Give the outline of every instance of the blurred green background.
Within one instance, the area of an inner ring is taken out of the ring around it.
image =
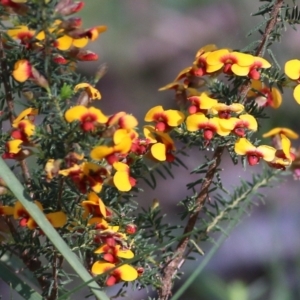
[[[247,33],[262,21],[262,17],[251,17],[261,3],[257,0],[189,0],[181,1],[167,0],[163,1],[155,0],[148,1],[136,0],[86,0],[85,8],[80,12],[85,29],[96,25],[108,25],[108,30],[96,41],[88,45],[88,49],[97,52],[101,58],[99,62],[87,62],[80,65],[81,72],[92,75],[101,63],[108,63],[108,72],[97,86],[102,94],[102,99],[99,106],[107,115],[123,110],[136,116],[143,125],[143,115],[152,107],[159,104],[169,108],[175,108],[174,91],[158,92],[158,88],[172,81],[180,70],[190,65],[197,50],[206,44],[213,43],[220,47],[243,48],[259,36],[246,37]],[[250,216],[246,216],[219,250],[205,270],[181,299],[222,300],[292,300],[300,299],[300,246],[299,229],[300,225],[299,182],[289,177],[284,183],[264,191],[267,196],[265,205],[256,206]],[[160,198],[163,211],[167,211],[171,222],[177,219],[176,214],[181,211],[177,204],[186,194],[185,186],[189,181],[189,170],[175,169],[175,181],[161,181],[158,188],[154,191],[145,186],[145,193],[138,196],[141,205],[149,205],[154,197]],[[289,91],[284,94],[282,107],[278,110],[268,110],[271,118],[262,123],[262,133],[275,126],[290,127],[299,132],[299,108]],[[288,28],[280,44],[276,44],[272,49],[281,66],[289,59],[300,58],[299,43],[299,32]],[[244,169],[232,166],[231,160],[227,159],[222,163],[225,188],[238,184],[240,178],[250,178],[252,172],[259,172],[261,166]],[[128,299],[147,299],[147,295],[142,291],[137,293],[129,293]],[[195,262],[188,262],[184,269],[186,278],[195,267]],[[189,158],[186,162],[190,170],[195,166],[195,161]],[[83,294],[74,295],[72,299],[83,299]],[[111,291],[112,296],[117,289]]]

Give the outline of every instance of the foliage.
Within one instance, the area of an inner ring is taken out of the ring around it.
[[[278,109],[282,102],[282,93],[286,88],[294,87],[294,99],[300,104],[300,60],[294,59],[286,62],[283,73],[271,49],[272,42],[279,41],[282,33],[288,24],[294,26],[299,23],[299,12],[296,3],[292,9],[282,1],[266,1],[254,15],[261,15],[266,19],[249,33],[259,32],[262,37],[239,51],[207,45],[197,51],[193,62],[179,73],[174,81],[164,86],[160,90],[174,90],[177,109],[169,109],[159,105],[146,112],[144,120],[151,124],[140,128],[137,119],[129,113],[121,111],[109,116],[95,106],[102,96],[95,86],[105,74],[107,66],[101,65],[93,78],[87,78],[77,73],[77,62],[97,61],[99,55],[84,48],[106,31],[106,25],[101,25],[86,29],[81,28],[81,18],[68,17],[78,12],[85,3],[68,0],[1,0],[0,11],[1,15],[0,58],[2,90],[0,95],[1,127],[10,129],[1,131],[0,188],[0,268],[6,274],[1,279],[12,283],[16,291],[26,299],[67,299],[78,290],[88,287],[97,299],[108,299],[106,292],[109,287],[118,284],[120,288],[114,298],[126,296],[130,283],[134,289],[151,288],[158,291],[159,299],[169,299],[174,279],[181,277],[180,269],[186,259],[195,259],[199,254],[206,256],[195,272],[200,272],[230,231],[240,220],[243,214],[265,197],[258,190],[272,185],[286,169],[292,170],[295,177],[299,177],[299,151],[292,148],[290,139],[299,138],[290,128],[278,127],[262,135],[272,138],[272,145],[261,145],[258,133],[262,119],[269,117],[267,107]],[[195,164],[190,172],[196,179],[186,185],[186,198],[177,200],[181,210],[180,216],[172,216],[172,224],[168,223],[157,199],[149,205],[143,204],[140,183],[144,181],[153,189],[182,168],[188,169],[184,160],[192,148],[197,150]],[[247,169],[263,161],[264,167],[250,181],[240,180],[240,185],[229,191],[223,186],[221,162],[228,151],[234,166],[240,162]],[[71,290],[68,286],[76,275],[84,282]],[[212,243],[211,251],[207,256],[201,248],[205,240]],[[192,283],[192,276],[174,298]],[[221,235],[220,242],[215,241],[216,233]],[[27,270],[17,274],[13,271],[23,268]],[[18,103],[24,108],[17,114]],[[23,274],[30,274],[22,282]],[[266,52],[270,59],[262,58]],[[11,160],[7,166],[3,160]],[[70,273],[67,263],[74,271]]]

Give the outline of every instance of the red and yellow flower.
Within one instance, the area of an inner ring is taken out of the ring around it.
[[[265,138],[270,137],[274,137],[274,136],[282,134],[291,139],[298,139],[299,137],[299,135],[294,131],[288,128],[282,127],[277,127],[272,129],[266,133],[262,135]]]
[[[114,144],[113,146],[101,145],[103,146],[98,146],[92,149],[90,153],[91,158],[95,160],[99,160],[104,159],[111,165],[116,162],[121,158],[125,157],[129,152],[131,148],[132,144],[132,140],[130,136],[130,135],[125,134],[124,136],[123,132],[119,133],[121,132],[119,131],[124,129],[119,129],[114,133],[113,140]]]
[[[94,217],[101,217],[106,218],[106,217],[111,215],[111,213],[106,207],[101,198],[94,192],[90,192],[88,195],[88,199],[81,202],[82,207],[84,208],[84,212],[82,216],[84,219],[91,215]]]
[[[207,118],[203,113],[197,113],[187,117],[186,122],[187,130],[193,132],[200,130],[203,130],[203,135],[205,140],[210,140],[214,137],[215,133],[219,134],[221,136],[226,136],[230,134],[231,130],[229,130],[225,128],[220,126],[220,119],[216,117],[211,118]]]
[[[270,106],[276,109],[279,108],[282,102],[282,96],[280,92],[277,88],[273,87],[268,87],[262,82],[258,80],[254,80],[251,82],[251,86],[252,90],[249,91],[247,96],[251,98],[254,98],[254,100],[257,104],[259,107],[263,107]]]
[[[153,126],[144,126],[144,134],[149,143],[153,145],[150,146],[150,152],[153,159],[160,161],[166,161],[170,162],[174,161],[175,157],[173,153],[172,152],[176,150],[174,142],[170,136],[166,133],[158,131],[157,132]]]
[[[258,125],[257,121],[256,120],[252,115],[248,114],[243,114],[238,117],[239,118],[233,117],[229,119],[220,119],[219,122],[220,126],[225,129],[230,131],[240,137],[244,137],[246,129],[253,131],[257,131]]]
[[[99,91],[91,85],[87,83],[78,83],[74,88],[74,90],[75,94],[78,90],[83,89],[85,89],[86,92],[90,98],[91,99],[93,100],[98,99],[100,100],[101,99],[101,95]]]
[[[109,274],[106,280],[106,284],[107,286],[111,286],[121,281],[133,281],[137,279],[138,275],[138,274],[137,270],[133,267],[127,264],[121,265],[123,266],[118,267],[114,264],[102,261],[96,261],[93,265],[91,270],[93,274],[97,275],[102,274],[108,272],[110,273]],[[109,272],[112,268],[116,268],[113,271]]]
[[[173,109],[165,110],[164,110],[162,106],[156,106],[147,112],[144,120],[147,122],[154,122],[156,123],[155,128],[157,131],[166,132],[164,131],[169,131],[172,127],[176,127],[178,126],[184,121],[185,117],[183,113],[177,110],[171,110]]]
[[[271,167],[279,169],[285,170],[288,165],[289,167],[294,159],[294,155],[292,155],[291,150],[291,143],[289,139],[283,134],[280,134],[279,140],[279,144],[275,154],[275,158],[270,162],[268,163]]]
[[[296,59],[294,59],[286,62],[285,67],[285,73],[289,78],[297,83],[296,87],[294,88],[293,95],[297,103],[300,104],[300,60]]]
[[[232,52],[227,49],[221,49],[212,52],[208,55],[206,59],[207,65],[207,70],[206,68],[207,73],[212,73],[218,71],[223,68],[223,72],[227,74],[233,74],[240,76],[246,76],[249,72],[251,66],[254,62],[254,58],[252,55],[238,52]]]
[[[136,179],[130,176],[130,168],[127,164],[120,162],[115,162],[113,165],[113,166],[116,171],[116,172],[113,177],[113,180],[114,184],[119,191],[124,192],[130,191],[132,187],[136,185]]]
[[[241,138],[235,143],[234,150],[238,155],[246,155],[247,157],[248,162],[250,166],[257,165],[255,164],[259,163],[260,159],[264,159],[265,161],[270,162],[275,158],[276,149],[270,146],[264,145],[263,145],[256,147],[249,141],[245,138]]]
[[[13,78],[17,81],[20,82],[24,82],[31,77],[32,77],[32,67],[29,61],[25,59],[21,59],[23,60],[18,60],[14,65],[14,69],[12,73]]]
[[[188,109],[189,113],[191,114],[200,113],[198,112],[206,113],[208,110],[217,105],[218,102],[219,101],[208,96],[207,92],[203,92],[198,96],[192,96],[188,98],[188,100],[190,103],[190,105]]]
[[[96,108],[92,107],[88,108],[84,106],[80,105],[72,107],[65,112],[65,119],[70,123],[74,121],[79,121],[81,127],[83,131],[91,131],[95,130],[98,125],[101,124],[106,124],[108,117],[103,114],[102,111]]]
[[[75,164],[71,167],[67,169],[61,170],[58,173],[61,175],[70,177],[78,188],[82,193],[86,193],[88,185],[94,192],[98,193],[102,190],[102,186],[104,181],[110,175],[107,169],[94,163],[84,162],[79,165]]]
[[[25,226],[32,230],[33,229],[37,228],[37,225],[33,218],[32,218],[30,214],[24,207],[20,201],[16,201],[16,202],[13,208],[13,215],[14,219],[19,219],[19,224],[21,227],[25,227]],[[58,228],[62,227],[66,224],[67,220],[67,217],[65,213],[61,211],[57,211],[59,212],[52,212],[44,215],[49,221],[53,227]],[[38,208],[42,211],[43,211],[43,207],[41,203],[37,200],[33,202],[38,206]]]
[[[225,103],[216,103],[211,109],[212,114],[218,114],[218,117],[221,119],[230,119],[232,115],[232,113],[239,114],[244,111],[244,107],[243,105],[238,103],[234,103],[230,105],[226,105]]]

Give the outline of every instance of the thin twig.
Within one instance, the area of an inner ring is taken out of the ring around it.
[[[277,0],[273,7],[271,12],[270,15],[270,19],[267,24],[260,43],[257,48],[255,54],[257,56],[263,56],[264,54],[265,48],[268,41],[270,37],[270,35],[276,24],[278,20],[277,19],[280,10],[283,4],[283,0]],[[251,82],[249,80],[249,83],[243,86],[240,93],[241,97],[241,99],[245,99],[245,98],[249,91],[251,86]]]
[[[173,284],[173,280],[178,270],[184,262],[185,258],[185,252],[190,238],[190,234],[181,239],[176,248],[173,256],[169,260],[164,268],[161,280],[162,286],[158,292],[160,300],[166,300],[170,297]],[[196,203],[197,207],[189,217],[186,226],[184,230],[184,234],[191,232],[194,228],[199,214],[208,196],[208,192],[216,171],[221,161],[221,158],[224,151],[224,147],[219,147],[215,150],[213,158],[214,162],[209,167],[205,176],[205,179],[201,187]],[[277,17],[282,6],[284,0],[277,0],[273,7],[270,20],[267,24],[260,43],[257,48],[256,55],[261,56],[272,31],[277,23]],[[244,98],[247,94],[250,88],[250,82],[242,87],[241,92],[241,97]]]

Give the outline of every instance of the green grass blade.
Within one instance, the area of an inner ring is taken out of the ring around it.
[[[14,271],[13,271],[7,266],[2,262],[0,260],[0,275],[1,279],[9,285],[15,291],[26,300],[42,300],[43,298],[42,296],[33,289],[26,283],[20,278],[16,275]]]
[[[73,253],[65,242],[60,236],[37,206],[32,201],[22,185],[13,173],[6,164],[0,156],[0,176],[5,182],[9,188],[16,197],[22,204],[44,233],[74,270],[84,282],[93,279],[93,278],[81,263],[77,256]],[[104,292],[100,291],[100,288],[95,281],[91,281],[88,285],[96,297],[101,300],[109,300],[108,296]]]

